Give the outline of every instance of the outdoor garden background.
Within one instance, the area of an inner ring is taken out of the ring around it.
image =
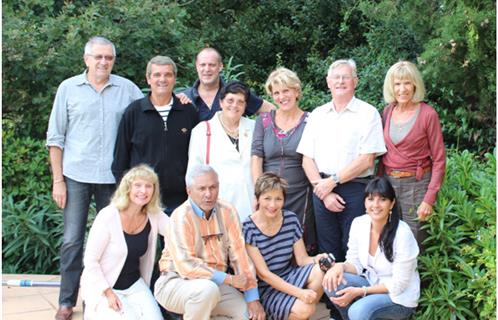
[[[161,1],[145,0],[81,1],[19,0],[3,2],[2,60],[3,82],[2,245],[2,273],[28,273],[57,274],[62,230],[62,213],[51,200],[51,179],[44,139],[50,112],[58,83],[85,70],[82,58],[84,44],[93,35],[104,35],[116,44],[118,54],[113,73],[127,77],[146,90],[145,69],[147,60],[158,54],[171,56],[178,64],[177,88],[190,85],[196,77],[194,62],[195,53],[206,44],[218,48],[224,57],[224,78],[244,80],[261,96],[267,75],[278,66],[285,66],[297,72],[304,85],[301,107],[309,111],[330,99],[325,80],[326,71],[332,61],[339,58],[354,58],[360,75],[357,96],[383,110],[382,85],[388,67],[403,58],[417,63],[423,74],[428,93],[426,101],[436,108],[441,119],[448,156],[446,179],[428,227],[429,235],[424,253],[420,256],[419,269],[425,284],[416,319],[490,319],[495,317],[496,271],[496,159],[495,148],[496,126],[496,5],[494,1],[466,0],[380,0],[376,1],[318,0],[225,1],[221,0]]]

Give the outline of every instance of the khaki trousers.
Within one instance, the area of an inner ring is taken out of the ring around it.
[[[155,296],[157,301],[165,308],[170,311],[183,315],[184,320],[234,319],[239,320],[243,320],[248,319],[247,305],[241,292],[230,286],[223,284],[219,286],[211,280],[201,279],[186,280],[179,277],[176,273],[171,272],[167,274],[159,277],[155,284]]]

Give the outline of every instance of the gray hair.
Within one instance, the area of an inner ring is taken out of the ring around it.
[[[194,180],[198,177],[208,173],[213,173],[216,177],[218,180],[218,176],[215,170],[209,165],[203,164],[199,164],[201,165],[196,165],[190,170],[188,170],[185,180],[186,180],[186,184],[187,188],[189,188],[194,184]]]
[[[352,71],[352,76],[356,78],[357,76],[357,69],[355,61],[352,59],[341,59],[333,62],[330,66],[328,70],[328,74],[326,75],[330,76],[332,72],[332,70],[342,65],[347,65],[351,67]]]
[[[94,44],[105,45],[110,45],[112,48],[113,56],[116,56],[116,50],[114,45],[111,41],[104,37],[100,36],[95,36],[91,38],[90,38],[88,42],[86,44],[84,48],[84,54],[87,55],[91,55],[92,53],[92,48]]]
[[[173,71],[176,78],[177,74],[177,67],[175,63],[170,57],[158,55],[158,56],[153,57],[148,63],[146,69],[146,77],[150,77],[152,70],[152,65],[170,65],[173,67]]]

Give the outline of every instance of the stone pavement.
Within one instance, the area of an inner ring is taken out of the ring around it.
[[[16,287],[2,286],[2,319],[5,320],[53,320],[58,306],[58,287]],[[3,274],[1,280],[10,280],[14,279],[19,280],[54,281],[60,281],[59,275],[25,275]],[[310,320],[329,320],[328,312],[325,308],[324,304],[320,303],[315,314]],[[79,299],[73,316],[73,320],[83,320],[81,299]]]

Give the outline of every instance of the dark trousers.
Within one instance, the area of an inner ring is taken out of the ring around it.
[[[328,210],[320,199],[315,195],[313,195],[313,200],[318,241],[320,252],[328,252],[333,253],[337,261],[341,262],[345,260],[347,249],[347,244],[349,237],[349,232],[351,224],[354,218],[364,214],[365,213],[364,200],[364,196],[365,184],[357,182],[347,182],[336,187],[333,191],[341,196],[346,203],[345,208],[342,212],[333,212]]]
[[[109,204],[110,199],[115,189],[115,184],[94,184],[78,182],[69,178],[65,177],[67,192],[66,206],[64,209],[64,226],[63,241],[60,252],[60,265],[61,283],[59,297],[59,305],[72,307],[76,305],[80,279],[83,267],[83,246],[89,209],[92,196],[95,197],[97,212]]]

